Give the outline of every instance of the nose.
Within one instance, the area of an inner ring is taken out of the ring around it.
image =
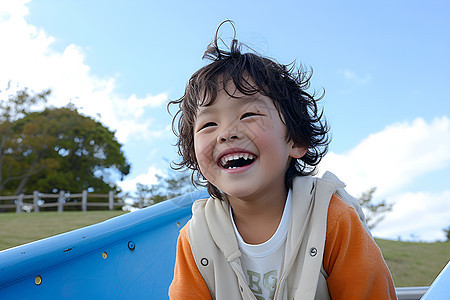
[[[218,136],[218,142],[220,143],[229,142],[233,140],[237,140],[239,139],[239,135],[236,128],[232,129],[227,129],[221,132]]]

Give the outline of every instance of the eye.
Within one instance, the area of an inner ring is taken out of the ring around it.
[[[217,124],[213,122],[208,122],[206,123],[199,128],[199,130],[201,130],[209,127],[216,126]]]
[[[244,113],[241,117],[240,119],[242,119],[240,120],[244,119],[248,117],[257,116],[261,115],[259,113],[247,112],[248,113]]]

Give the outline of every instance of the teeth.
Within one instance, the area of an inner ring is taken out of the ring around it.
[[[233,153],[235,154],[231,154],[223,156],[220,161],[222,166],[225,167],[229,161],[241,159],[240,158],[247,160],[254,160],[256,157],[253,155],[249,153]],[[227,169],[235,169],[238,167],[230,167]]]

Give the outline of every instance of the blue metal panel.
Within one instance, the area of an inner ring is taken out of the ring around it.
[[[421,299],[426,300],[438,300],[450,299],[450,260],[441,272],[434,281],[428,290],[425,294]]]
[[[142,210],[120,216],[101,223],[0,252],[0,299],[142,299],[168,299],[167,292],[172,278],[175,258],[176,240],[179,230],[191,218],[191,203],[197,199],[209,197],[206,191],[198,191],[169,200]]]

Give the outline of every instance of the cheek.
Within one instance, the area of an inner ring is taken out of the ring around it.
[[[210,143],[207,139],[201,138],[194,138],[194,149],[196,158],[198,163],[200,167],[206,163],[204,162],[208,162],[212,160],[213,143]]]
[[[194,146],[196,159],[201,173],[205,179],[214,184],[215,179],[218,175],[218,169],[213,157],[214,145],[216,145],[209,140],[211,139],[196,138],[198,139],[194,139]]]

